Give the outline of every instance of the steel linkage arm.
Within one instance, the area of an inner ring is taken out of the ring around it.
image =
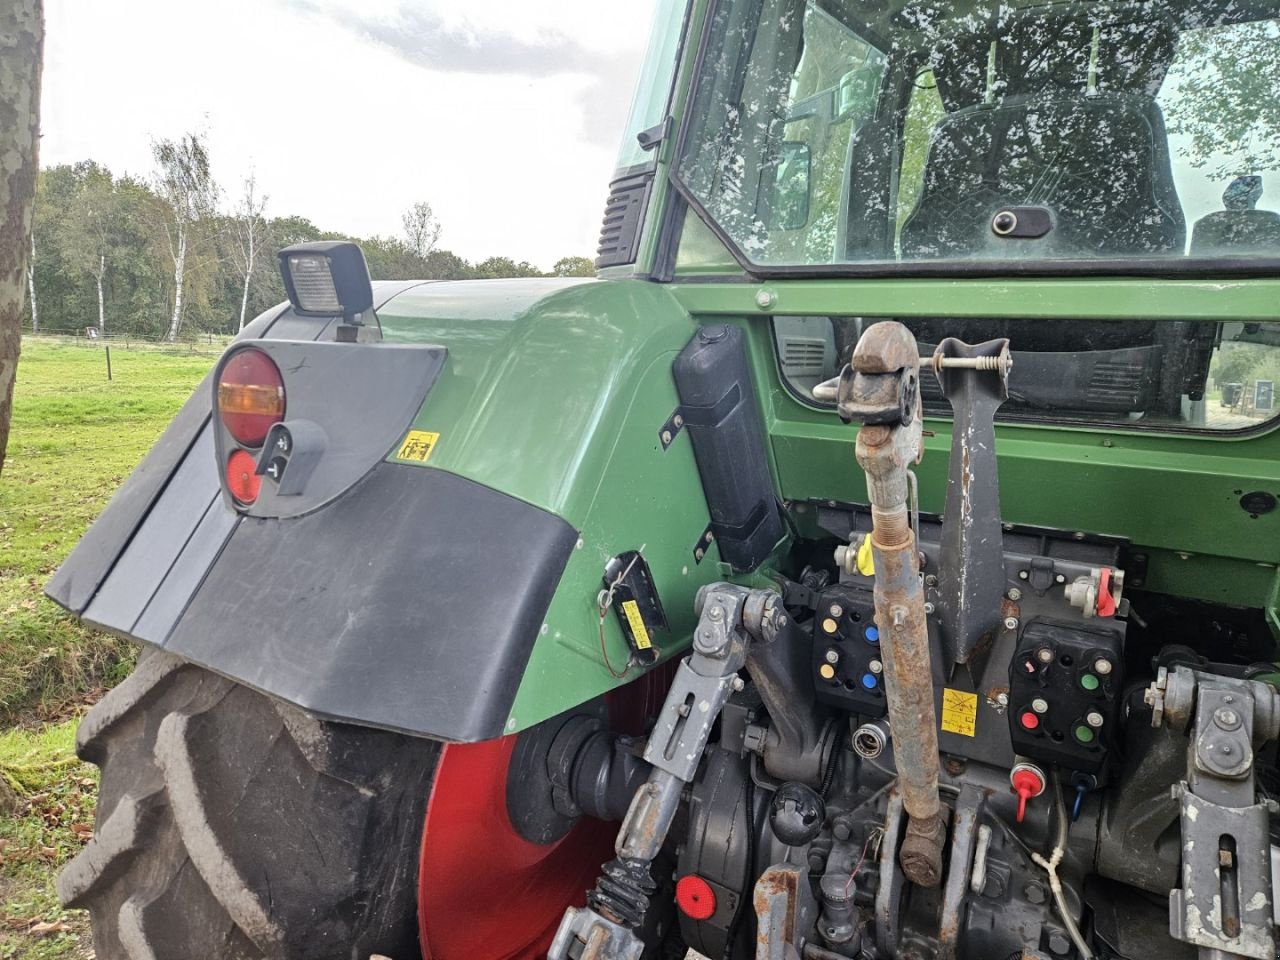
[[[1170,893],[1170,932],[1175,938],[1197,946],[1202,960],[1237,958],[1272,960],[1276,957],[1269,818],[1276,810],[1274,801],[1258,801],[1254,772],[1254,752],[1259,746],[1280,736],[1280,695],[1262,682],[1218,676],[1179,667],[1169,674],[1164,668],[1146,693],[1154,727],[1190,728],[1187,779],[1173,787],[1181,806],[1182,871],[1181,886]]]
[[[875,569],[874,602],[881,638],[890,724],[893,729],[913,731],[911,736],[895,738],[895,756],[908,822],[899,857],[906,878],[923,887],[940,883],[946,826],[939,796],[939,752],[924,592],[908,504],[910,467],[919,461],[923,450],[919,390],[919,350],[914,336],[899,322],[880,322],[869,328],[862,336],[840,381],[838,411],[843,420],[862,422],[856,441],[856,459],[865,472],[873,524],[871,543]]]
[[[746,662],[748,645],[759,631],[759,624],[752,624],[752,611],[764,609],[772,592],[752,590],[721,582],[704,587],[697,598],[698,624],[694,634],[692,653],[681,662],[643,756],[654,770],[634,796],[615,843],[616,858],[604,866],[604,873],[588,896],[588,907],[568,909],[548,953],[549,960],[637,960],[644,952],[644,942],[635,931],[642,926],[655,886],[649,866],[662,848],[679,805],[684,786],[694,779],[714,724],[730,694],[744,685],[738,674]]]

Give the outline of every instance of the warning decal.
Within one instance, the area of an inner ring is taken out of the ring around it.
[[[944,688],[942,700],[941,730],[973,738],[976,734],[977,694]]]
[[[636,647],[642,650],[650,649],[652,645],[650,637],[637,603],[635,600],[625,600],[622,604],[622,609],[632,629]]]
[[[423,462],[427,461],[439,439],[440,434],[436,432],[431,432],[411,430],[404,439],[396,455],[397,459]]]

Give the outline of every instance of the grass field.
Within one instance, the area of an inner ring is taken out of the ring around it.
[[[74,732],[78,716],[107,687],[127,673],[133,659],[130,645],[84,628],[42,596],[41,587],[211,367],[219,350],[111,349],[113,379],[108,381],[102,348],[27,339],[20,362],[8,456],[0,476],[0,728],[14,728],[0,735],[0,774],[17,795],[15,811],[0,811],[0,959],[56,960],[92,956],[84,918],[62,913],[52,887],[56,867],[78,850],[91,833],[97,771],[74,758]]]

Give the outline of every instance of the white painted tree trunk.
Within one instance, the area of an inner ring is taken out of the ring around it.
[[[187,229],[185,224],[179,223],[177,227],[177,249],[173,256],[175,270],[174,274],[175,288],[175,296],[174,309],[167,337],[169,342],[176,342],[182,315],[184,278],[187,247]]]
[[[96,280],[98,304],[98,331],[100,335],[105,334],[105,320],[104,289],[103,284],[105,272],[105,255],[100,254],[99,263],[99,270],[96,275]]]
[[[34,281],[36,248],[34,230],[31,239],[31,258],[27,270],[28,293],[32,320],[32,333],[38,333],[39,329],[38,312],[35,285]]]

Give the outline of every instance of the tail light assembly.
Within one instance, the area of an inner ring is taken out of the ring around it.
[[[225,476],[228,491],[239,506],[250,506],[257,500],[261,490],[262,476],[258,469],[260,457],[255,454],[263,445],[272,428],[283,421],[286,413],[286,398],[283,378],[276,363],[262,350],[247,347],[234,353],[221,368],[216,396],[217,414],[230,437],[239,445],[228,453],[225,465]]]

